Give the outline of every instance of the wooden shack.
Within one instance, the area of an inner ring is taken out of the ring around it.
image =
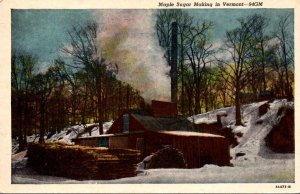
[[[152,101],[152,105],[149,109],[132,110],[126,111],[115,121],[106,134],[98,137],[89,137],[75,139],[75,144],[84,145],[114,148],[133,149],[139,150],[144,158],[152,153],[157,151],[167,145],[172,146],[182,151],[186,160],[187,164],[189,168],[198,168],[203,166],[204,164],[229,165],[229,146],[227,141],[224,137],[216,135],[200,133],[186,117],[178,116],[177,107],[172,103],[156,101]]]
[[[225,166],[230,165],[230,158],[228,142],[225,137],[206,133],[191,132],[177,131],[173,131],[155,132],[147,131],[145,134],[145,152],[147,156],[154,152],[166,146],[171,146],[177,149],[182,151],[185,160],[188,168],[197,168],[201,167],[206,164],[213,164],[221,166]]]

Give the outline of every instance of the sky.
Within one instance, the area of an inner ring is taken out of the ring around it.
[[[99,15],[95,16],[95,10],[12,10],[12,49],[14,53],[24,53],[32,55],[37,58],[38,61],[41,66],[46,66],[52,63],[55,59],[61,55],[60,49],[63,45],[68,43],[68,36],[67,32],[73,27],[71,26],[84,25],[88,21],[95,20],[101,22],[101,17]],[[232,29],[238,25],[237,18],[245,17],[248,15],[256,13],[266,16],[269,20],[269,32],[272,32],[276,24],[276,20],[282,15],[289,13],[293,14],[293,9],[194,9],[190,10],[187,10],[191,16],[201,21],[206,20],[214,22],[213,41],[221,41],[225,36],[225,32]],[[293,27],[291,24],[290,29],[293,33]],[[96,10],[96,12],[101,12],[101,10]]]
[[[40,65],[43,65],[51,63],[54,60],[60,55],[60,48],[65,44],[68,39],[68,32],[74,25],[83,24],[92,19],[92,13],[88,10],[12,10],[12,49],[14,53],[21,54],[26,53],[34,56],[39,61]]]

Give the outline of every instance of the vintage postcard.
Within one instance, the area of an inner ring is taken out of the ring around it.
[[[285,2],[277,0],[263,1],[221,1],[217,0],[201,1],[145,1],[129,0],[131,1],[79,0],[75,1],[1,0],[0,5],[0,24],[2,31],[0,39],[1,69],[0,73],[1,139],[1,175],[0,192],[9,193],[77,192],[92,193],[194,193],[296,193],[300,191],[297,152],[299,145],[297,113],[298,81],[296,62],[300,60],[295,51],[299,50],[299,13],[300,2],[296,0]]]

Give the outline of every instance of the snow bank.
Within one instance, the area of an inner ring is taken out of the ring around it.
[[[91,130],[91,136],[88,134],[90,133],[85,133],[80,136],[82,137],[92,137],[99,136],[99,127],[97,126],[95,127]],[[104,134],[105,134],[113,123],[113,121],[108,121],[110,122],[104,122],[103,125],[103,130]]]
[[[223,108],[200,114],[189,117],[188,119],[196,124],[203,122],[210,123],[215,122],[217,118],[217,115],[222,114],[223,116],[226,112],[227,117],[222,117],[221,121],[223,127],[231,128],[237,139],[239,144],[231,150],[231,156],[235,159],[236,154],[241,153],[245,154],[246,160],[250,161],[255,160],[252,158],[263,156],[267,154],[274,154],[265,145],[264,139],[273,127],[275,125],[278,123],[277,113],[280,107],[285,106],[294,106],[294,102],[289,102],[285,99],[278,100],[274,100],[271,104],[270,102],[270,107],[267,113],[259,117],[259,107],[268,102],[266,101],[259,102],[243,105],[241,109],[243,126],[235,126],[235,107],[231,107]],[[231,161],[234,163],[235,161]]]
[[[188,117],[188,120],[195,123],[195,124],[206,123],[208,124],[213,123],[217,121],[217,115],[219,114],[230,113],[233,108],[234,107],[228,107],[219,109],[196,115],[195,115]]]
[[[135,177],[118,179],[109,181],[101,180],[96,180],[78,181],[59,177],[35,175],[19,174],[12,176],[12,183],[55,183],[60,184],[75,183],[79,184],[122,183],[269,183],[290,182],[294,182],[294,159],[288,159],[284,160],[280,159],[270,159],[268,160],[260,161],[256,164],[244,166],[226,167],[221,167],[213,165],[205,165],[204,167],[197,169],[154,169],[146,170],[139,174]]]
[[[68,145],[74,145],[74,142],[72,142],[72,139],[76,138],[80,133],[82,137],[89,137],[99,136],[99,127],[95,126],[92,130],[91,136],[90,136],[88,132],[84,132],[84,125],[76,125],[68,127],[67,127],[58,133],[53,134],[49,139],[46,135],[44,138],[46,142],[59,142]],[[16,154],[18,151],[19,145],[17,139],[12,139],[12,154]],[[27,136],[27,142],[29,143],[34,142],[38,142],[39,140],[39,134],[35,135]],[[110,122],[105,122],[103,123],[103,127],[104,135],[106,132],[110,127],[113,123],[113,121],[108,121]],[[85,127],[94,126],[92,125],[97,125],[97,123],[87,123]]]
[[[277,100],[271,103],[270,104],[270,108],[267,113],[260,117],[258,115],[258,110],[259,106],[263,104],[264,102],[252,104],[247,107],[244,111],[244,120],[245,126],[243,127],[237,126],[233,126],[233,130],[236,132],[242,132],[243,135],[240,137],[238,137],[239,145],[232,149],[232,154],[236,155],[236,153],[242,153],[240,152],[246,153],[246,157],[247,157],[249,161],[251,157],[268,157],[274,153],[266,147],[265,142],[265,138],[271,130],[278,122],[277,113],[280,107],[285,106],[294,106],[293,102],[288,102],[284,99],[282,100]]]

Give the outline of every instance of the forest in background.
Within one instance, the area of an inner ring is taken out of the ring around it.
[[[156,17],[156,32],[159,43],[164,52],[164,56],[168,64],[171,65],[172,25],[175,21],[178,27],[177,66],[175,75],[178,84],[176,88],[178,109],[183,115],[193,115],[219,108],[233,105],[236,109],[236,125],[242,124],[241,104],[259,100],[266,96],[274,98],[284,98],[293,99],[294,85],[294,52],[292,32],[288,30],[292,20],[293,15],[285,15],[278,19],[276,29],[269,29],[268,19],[261,15],[255,14],[242,18],[235,19],[239,26],[224,33],[226,38],[219,45],[215,45],[211,39],[211,35],[214,29],[214,22],[197,20],[183,10],[158,10]],[[84,26],[76,26],[69,30],[69,42],[68,47],[61,48],[63,52],[73,60],[56,59],[46,71],[42,72],[35,70],[39,63],[38,59],[32,55],[12,52],[11,69],[12,137],[18,137],[21,151],[26,147],[26,136],[35,133],[39,133],[41,143],[45,134],[54,134],[67,126],[81,123],[100,122],[116,119],[125,109],[138,108],[143,98],[138,89],[125,82],[118,80],[119,64],[111,62],[104,57],[103,52],[97,45],[99,26],[97,22],[92,21]],[[103,135],[103,127],[99,124],[99,133]],[[168,76],[174,76],[171,71]]]

